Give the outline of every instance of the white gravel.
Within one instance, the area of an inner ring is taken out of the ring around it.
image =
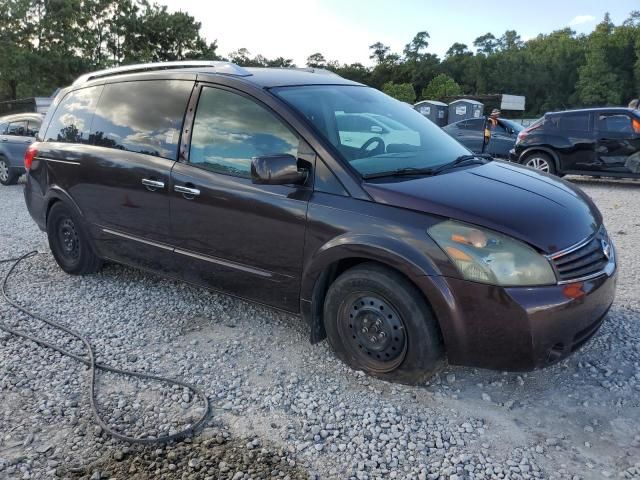
[[[162,447],[132,447],[107,438],[94,423],[89,408],[84,367],[61,355],[0,332],[0,478],[230,478],[319,478],[518,479],[537,478],[566,479],[640,478],[640,182],[573,179],[595,200],[604,215],[621,264],[617,299],[604,326],[588,345],[573,356],[550,369],[522,374],[449,367],[425,386],[412,387],[389,384],[348,369],[335,359],[326,343],[309,346],[307,328],[298,318],[121,266],[109,264],[100,274],[79,278],[63,274],[47,252],[24,263],[12,283],[11,294],[30,307],[90,336],[99,361],[126,368],[183,378],[204,388],[215,410],[207,428],[195,439]],[[147,430],[165,434],[197,417],[199,406],[185,390],[101,373],[99,404],[112,424],[132,435]],[[0,187],[0,259],[34,249],[48,252],[46,239],[28,216],[20,186]],[[46,336],[79,352],[81,345],[20,315],[0,301],[0,321]],[[9,266],[0,265],[1,276]]]

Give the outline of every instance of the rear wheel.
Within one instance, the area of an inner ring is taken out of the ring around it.
[[[556,175],[556,170],[555,165],[552,158],[547,154],[540,152],[535,152],[528,155],[523,159],[522,164],[525,166],[547,173]]]
[[[365,263],[347,270],[329,287],[324,306],[324,321],[329,343],[339,358],[354,369],[361,370],[386,380],[404,383],[418,383],[431,376],[443,364],[444,350],[437,322],[429,306],[415,286],[400,274],[383,266],[372,263]]]
[[[52,206],[47,218],[47,232],[50,248],[57,263],[66,273],[77,275],[96,273],[102,266],[102,261],[95,253],[90,243],[88,235],[81,220],[65,204],[58,202]]]
[[[0,184],[7,186],[15,184],[18,181],[20,174],[11,169],[6,159],[0,156]]]

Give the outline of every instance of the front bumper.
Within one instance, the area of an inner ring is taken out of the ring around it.
[[[422,277],[421,287],[430,300],[441,327],[449,361],[453,364],[504,370],[521,371],[531,370],[549,365],[566,357],[586,343],[597,332],[614,300],[617,275],[615,262],[612,267],[599,277],[581,282],[552,286],[507,288],[481,284],[459,279],[443,277]]]
[[[515,148],[511,149],[510,149],[508,157],[509,161],[512,162],[518,163],[518,156],[516,153]]]

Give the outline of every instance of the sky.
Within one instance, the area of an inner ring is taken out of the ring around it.
[[[498,37],[506,30],[515,29],[524,40],[568,26],[580,33],[589,33],[608,11],[615,25],[624,21],[632,10],[640,10],[639,0],[617,0],[610,2],[599,0],[556,0],[516,1],[458,0],[454,2],[424,0],[166,0],[156,0],[168,6],[170,11],[186,11],[202,24],[202,33],[208,41],[218,40],[218,54],[225,56],[240,48],[247,48],[252,56],[261,54],[269,58],[279,57],[292,58],[298,66],[304,66],[307,56],[318,51],[328,60],[336,60],[342,63],[358,62],[371,66],[369,46],[378,41],[390,46],[394,52],[401,53],[404,47],[418,31],[427,30],[431,36],[428,51],[442,57],[454,42],[466,43],[472,49],[473,40],[489,31]]]

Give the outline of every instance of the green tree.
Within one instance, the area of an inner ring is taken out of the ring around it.
[[[377,64],[381,64],[384,63],[391,48],[385,45],[380,42],[377,42],[369,46],[369,50],[371,51],[369,58],[376,61]]]
[[[499,44],[495,37],[492,33],[487,33],[479,37],[474,40],[473,44],[477,49],[478,53],[482,53],[486,55],[490,55],[498,48]]]
[[[382,91],[388,95],[398,100],[409,103],[413,104],[416,98],[414,90],[412,85],[408,83],[396,84],[392,82],[387,82],[389,83],[384,84]]]
[[[315,68],[322,68],[326,67],[327,62],[324,56],[320,53],[314,53],[307,58],[306,64],[308,67]]]
[[[438,100],[442,100],[448,97],[461,95],[463,93],[460,86],[454,79],[443,73],[436,76],[424,89],[421,94],[422,99]]]
[[[425,53],[424,51],[426,50],[429,44],[428,38],[429,40],[430,36],[427,31],[419,31],[414,37],[411,42],[406,45],[403,52],[406,59],[412,61],[419,60]]]
[[[620,104],[625,96],[625,84],[629,85],[632,81],[633,74],[629,72],[633,65],[633,50],[635,46],[631,36],[627,36],[626,27],[616,28],[607,12],[604,18],[587,40],[587,47],[584,65],[578,67],[579,77],[576,87],[581,102],[586,105]],[[626,67],[620,68],[620,62],[627,63]]]

